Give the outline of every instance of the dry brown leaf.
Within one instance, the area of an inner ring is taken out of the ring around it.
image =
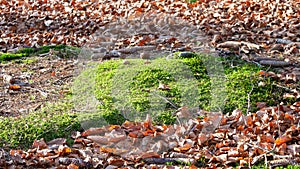
[[[144,158],[160,158],[160,155],[158,153],[154,152],[145,152],[147,153],[143,153],[141,156],[142,160]]]
[[[88,139],[98,144],[103,145],[109,144],[109,139],[107,137],[103,136],[87,136],[87,140]]]
[[[40,140],[36,140],[35,138],[33,145],[32,143],[32,147],[39,149],[43,149],[48,148],[48,146],[44,140],[43,138]]]
[[[288,142],[292,140],[292,137],[290,136],[282,136],[278,138],[275,140],[276,147],[277,146],[279,146]]]
[[[91,128],[87,130],[82,133],[82,136],[86,137],[84,136],[97,135],[101,135],[105,133],[105,130],[102,128]]]

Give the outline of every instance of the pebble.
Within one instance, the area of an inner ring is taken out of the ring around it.
[[[142,52],[141,54],[140,52],[140,58],[143,59],[150,59],[150,55],[151,54],[147,53]]]
[[[181,52],[179,55],[179,57],[184,58],[190,58],[194,56],[196,54],[192,52]]]

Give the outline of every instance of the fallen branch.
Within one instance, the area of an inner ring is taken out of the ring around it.
[[[262,60],[258,62],[262,65],[267,65],[275,67],[281,67],[290,66],[291,64],[291,63],[283,61],[275,60]]]
[[[282,136],[281,129],[279,122],[277,120],[278,130],[278,134],[280,138]],[[277,112],[275,113],[277,113],[277,117],[280,117],[280,107],[278,104],[277,108]]]
[[[296,162],[298,161],[291,159],[279,159],[275,160],[271,160],[269,163],[269,167],[271,168],[279,166],[294,165],[300,165],[299,163]]]
[[[254,88],[254,86],[252,82],[252,87],[249,93],[248,92],[248,97],[247,101],[248,99],[247,108],[246,115],[249,115],[249,113],[251,106],[251,101],[250,97]],[[246,126],[246,124],[247,124],[244,118],[243,116],[243,118]],[[251,76],[252,77],[251,75],[250,80],[252,80]]]
[[[273,85],[279,88],[281,88],[288,92],[292,93],[296,93],[298,92],[294,89],[291,89],[287,87],[279,85],[280,84],[273,83]]]
[[[164,164],[168,163],[179,164],[184,164],[193,163],[194,160],[193,159],[185,158],[146,158],[142,159],[145,163],[150,164]]]

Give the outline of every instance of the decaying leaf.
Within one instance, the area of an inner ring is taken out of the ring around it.
[[[87,140],[88,139],[97,143],[97,144],[104,145],[108,144],[109,143],[109,139],[107,137],[103,136],[87,136]]]

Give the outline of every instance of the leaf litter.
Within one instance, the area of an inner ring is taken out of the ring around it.
[[[190,164],[185,168],[203,166],[210,168],[229,167],[237,163],[240,166],[249,167],[256,164],[265,157],[268,165],[271,167],[289,164],[293,165],[300,164],[300,119],[299,115],[300,111],[300,102],[297,102],[292,105],[287,106],[281,105],[277,107],[262,107],[258,112],[248,115],[244,115],[241,111],[237,110],[229,114],[223,115],[220,124],[208,133],[206,129],[214,119],[210,118],[197,118],[192,121],[194,122],[181,125],[157,126],[153,125],[149,115],[144,122],[131,122],[127,121],[121,125],[115,125],[105,126],[101,128],[91,128],[81,133],[77,132],[73,134],[74,142],[73,146],[68,146],[63,138],[56,139],[46,143],[43,139],[34,141],[32,148],[26,151],[22,150],[11,150],[9,153],[2,151],[0,161],[0,166],[13,167],[20,167],[49,168],[53,167],[68,168],[106,168],[109,166],[128,168],[139,168],[144,167],[151,168],[161,168],[158,166],[171,162],[174,164]],[[190,123],[195,126],[187,132]],[[202,160],[206,164],[199,164]]]

